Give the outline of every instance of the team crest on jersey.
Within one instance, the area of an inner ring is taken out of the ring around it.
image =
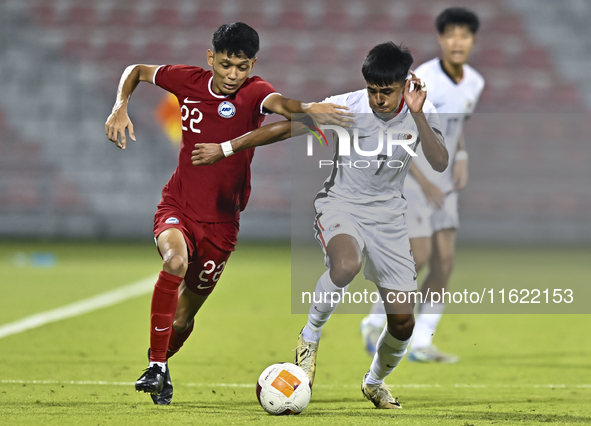
[[[218,110],[219,115],[224,118],[230,118],[234,116],[236,112],[235,106],[231,103],[227,101],[224,101],[219,105]]]
[[[341,224],[337,223],[335,224],[334,224],[329,227],[329,231],[333,231],[341,226]]]
[[[404,133],[399,133],[398,140],[410,140],[412,137],[412,135]]]
[[[167,224],[179,224],[179,220],[175,217],[170,217],[164,222]]]

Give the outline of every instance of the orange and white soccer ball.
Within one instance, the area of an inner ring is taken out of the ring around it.
[[[270,366],[265,369],[260,376],[257,383],[256,390],[257,397],[260,404],[264,410],[273,415],[281,415],[300,414],[307,406],[311,397],[311,386],[310,381],[306,373],[299,367],[290,363],[278,363]]]

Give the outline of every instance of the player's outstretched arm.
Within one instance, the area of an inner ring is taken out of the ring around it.
[[[333,124],[345,127],[350,127],[353,122],[354,114],[347,112],[348,107],[331,103],[305,103],[292,99],[286,98],[278,94],[274,94],[266,99],[263,105],[264,108],[274,113],[282,115],[290,121],[293,114],[309,114],[316,125],[329,124]]]
[[[159,65],[138,65],[128,66],[123,73],[120,80],[117,93],[116,101],[111,113],[105,124],[105,132],[109,140],[116,144],[120,149],[125,149],[126,145],[126,137],[125,130],[128,130],[130,138],[135,141],[135,137],[133,125],[128,115],[127,110],[129,99],[140,81],[144,81],[153,82],[154,75]]]
[[[194,166],[207,165],[213,164],[235,153],[246,149],[273,143],[306,133],[306,124],[300,122],[282,121],[261,127],[248,133],[230,141],[220,144],[214,143],[196,144],[192,154],[191,161]]]
[[[434,170],[441,172],[447,168],[449,159],[449,155],[445,145],[443,136],[432,128],[428,122],[422,110],[426,97],[427,93],[424,86],[419,78],[410,70],[412,78],[406,81],[404,91],[404,99],[410,110],[417,127],[423,150],[427,160]],[[415,88],[411,93],[410,89],[410,83],[413,83]]]

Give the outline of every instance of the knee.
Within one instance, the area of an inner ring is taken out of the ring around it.
[[[189,321],[185,318],[181,319],[177,319],[175,318],[173,325],[174,331],[178,334],[185,332],[189,327],[191,325],[191,321]]]
[[[181,255],[174,253],[168,252],[163,257],[163,269],[167,272],[177,276],[184,277],[188,267],[188,259]]]
[[[398,316],[395,318],[389,318],[388,323],[388,330],[390,334],[394,337],[399,340],[408,340],[412,335],[415,323],[414,319],[414,315],[410,314],[408,315]]]
[[[334,265],[331,262],[330,276],[333,283],[338,287],[344,287],[348,285],[355,277],[359,273],[361,269],[361,260],[355,259],[350,259],[346,260],[343,260]]]
[[[453,269],[454,263],[454,257],[451,255],[443,255],[445,256],[440,256],[433,262],[432,267],[433,271],[437,273],[441,278],[445,279],[449,278]]]

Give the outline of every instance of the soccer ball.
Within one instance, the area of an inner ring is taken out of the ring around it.
[[[268,367],[263,371],[258,380],[256,387],[256,392],[259,403],[266,412],[273,415],[281,415],[300,414],[307,406],[311,397],[311,383],[306,373],[299,367],[290,363],[278,363]]]

